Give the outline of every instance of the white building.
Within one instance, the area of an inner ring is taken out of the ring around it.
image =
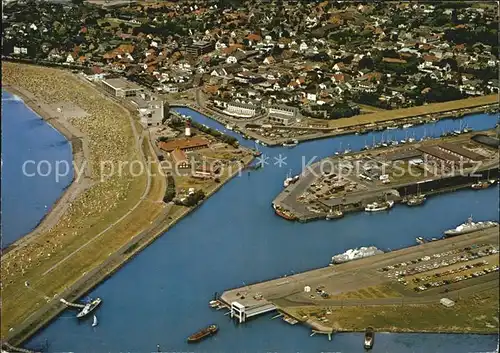
[[[256,115],[257,111],[257,107],[253,105],[244,103],[232,102],[228,104],[226,109],[224,112],[225,114],[237,117],[246,118],[252,117]]]
[[[112,79],[103,80],[102,83],[105,90],[119,98],[134,97],[145,90],[140,86],[135,83],[122,78],[114,78]]]
[[[268,110],[269,115],[278,115],[287,116],[293,118],[297,115],[297,108],[283,105],[274,105],[269,107],[269,112]]]

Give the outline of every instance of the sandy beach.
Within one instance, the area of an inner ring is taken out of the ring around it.
[[[17,96],[23,100],[24,104],[37,114],[41,118],[62,134],[68,141],[71,147],[74,167],[79,170],[84,169],[81,178],[77,178],[76,169],[74,171],[72,183],[67,187],[65,191],[33,230],[19,239],[2,251],[4,257],[10,250],[24,246],[34,239],[36,235],[55,226],[60,218],[66,211],[70,202],[74,200],[84,191],[92,185],[91,172],[89,166],[89,155],[88,142],[84,134],[71,124],[60,114],[58,114],[46,104],[28,91],[22,88],[14,85],[4,84],[3,89]]]

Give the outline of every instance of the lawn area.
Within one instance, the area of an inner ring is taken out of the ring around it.
[[[349,118],[345,118],[328,121],[330,127],[335,128],[344,128],[358,125],[381,122],[397,119],[429,114],[446,112],[454,110],[478,107],[479,106],[493,104],[498,102],[498,95],[493,95],[483,96],[453,101],[438,103],[434,103],[426,105],[392,110],[383,110],[375,113],[358,115]]]
[[[391,288],[390,284],[382,285],[367,287],[356,291],[352,291],[339,294],[340,295],[330,296],[330,299],[363,299],[384,298],[388,298],[401,297],[402,295],[401,293]]]
[[[341,307],[297,307],[285,310],[295,317],[314,321],[319,321],[318,318],[326,318],[328,322],[321,323],[339,331],[362,331],[369,326],[374,327],[376,331],[393,332],[467,332],[498,333],[498,302],[499,296],[498,289],[490,289],[476,294],[470,297],[460,299],[453,307],[447,308],[438,303],[427,305],[406,305]]]

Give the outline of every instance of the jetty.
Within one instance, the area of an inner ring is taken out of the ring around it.
[[[335,331],[352,331],[352,327],[343,329],[334,325],[342,308],[350,310],[369,307],[375,312],[404,305],[412,305],[424,307],[438,305],[444,294],[449,298],[466,298],[481,292],[498,288],[498,226],[460,236],[448,238],[364,258],[258,283],[254,283],[243,287],[226,290],[219,299],[230,310],[227,314],[242,324],[251,318],[276,310],[279,312],[273,318],[284,317],[288,323],[294,324],[298,322],[311,326],[313,333],[330,334]],[[448,281],[442,282],[452,273],[462,273],[467,276],[452,275]],[[363,331],[367,323],[359,322],[359,331]],[[393,330],[399,326],[395,321]],[[434,273],[440,273],[439,277],[433,276]],[[452,332],[456,327],[449,327]]]
[[[331,209],[340,209],[345,213],[363,210],[370,203],[387,201],[402,202],[412,196],[421,194],[430,195],[467,188],[481,180],[488,180],[488,185],[492,185],[500,175],[499,170],[498,141],[493,130],[489,130],[482,133],[465,133],[459,136],[392,145],[386,147],[336,155],[329,157],[306,166],[300,175],[298,181],[286,187],[277,195],[272,204],[275,209],[286,210],[293,219],[303,222],[319,219],[325,219]]]

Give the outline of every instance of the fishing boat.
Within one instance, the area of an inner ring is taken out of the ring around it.
[[[370,349],[373,347],[374,341],[374,329],[371,327],[367,327],[365,331],[364,344],[364,348],[366,349]]]
[[[471,188],[475,190],[485,189],[489,187],[491,185],[489,181],[478,181],[478,182],[471,185]]]
[[[82,318],[86,316],[92,312],[100,305],[102,301],[101,298],[96,298],[96,299],[91,301],[91,302],[86,304],[82,310],[77,314],[77,318]]]
[[[418,183],[417,185],[417,194],[413,196],[408,197],[406,202],[408,206],[417,206],[423,204],[426,200],[426,198],[424,194],[420,194],[419,187]]]
[[[194,343],[206,338],[217,333],[218,329],[217,325],[213,324],[195,333],[188,337],[187,341],[189,342],[187,343]]]
[[[388,210],[392,208],[394,204],[394,201],[390,200],[391,201],[378,202],[374,202],[369,204],[365,207],[365,211],[368,212],[376,212]]]
[[[417,236],[416,241],[418,244],[423,244],[425,243],[425,239],[422,237],[418,237]]]
[[[426,199],[425,195],[414,195],[416,196],[409,197],[407,201],[407,205],[410,206],[417,206],[423,204],[426,200]]]
[[[96,327],[98,325],[98,321],[96,316],[94,314],[93,319],[92,327]]]
[[[343,211],[339,208],[335,209],[330,209],[330,210],[326,216],[326,220],[330,220],[342,218],[344,215]]]
[[[391,125],[393,126],[389,126],[388,125],[387,130],[393,130],[398,128],[398,126],[397,126]]]
[[[293,147],[297,146],[299,142],[295,139],[296,140],[291,140],[287,141],[282,144],[283,147]]]
[[[405,124],[404,123],[403,128],[406,129],[413,126],[413,124],[409,123]]]

